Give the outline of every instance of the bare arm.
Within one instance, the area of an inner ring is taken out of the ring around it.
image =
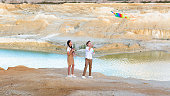
[[[91,47],[90,46],[88,50],[90,51]]]
[[[92,47],[93,49],[93,45],[89,47],[89,52]]]
[[[67,54],[68,56],[72,54],[73,52],[73,50],[69,51],[71,52],[67,51]]]

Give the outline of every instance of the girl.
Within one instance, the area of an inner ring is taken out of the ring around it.
[[[68,76],[66,77],[76,77],[74,74],[74,60],[75,50],[73,49],[71,40],[68,40],[67,43],[68,47],[67,48],[67,56],[68,70]],[[70,72],[70,68],[71,70],[71,75]]]

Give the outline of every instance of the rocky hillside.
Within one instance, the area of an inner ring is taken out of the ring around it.
[[[68,2],[81,3],[79,2],[84,3],[116,3],[114,2],[121,3],[129,3],[127,2],[132,3],[169,3],[170,1],[170,0],[0,0],[1,3],[35,3],[33,4],[38,3],[44,4],[47,3],[45,4],[49,3],[53,4],[51,3],[70,3]]]
[[[18,5],[4,4],[0,4],[0,35],[3,36],[20,35],[25,34],[30,35],[36,35],[38,34],[43,36],[47,36],[46,38],[57,36],[88,36],[96,38],[125,38],[146,39],[146,38],[153,39],[170,39],[170,21],[170,13],[170,9],[169,4],[148,4],[150,5],[144,4],[72,4],[50,5],[42,5],[22,4]],[[115,17],[110,11],[118,12],[123,13],[130,18],[130,20],[126,19],[119,18]]]
[[[35,42],[42,41],[57,45],[55,46],[51,45],[51,51],[61,50],[59,49],[65,50],[63,46],[66,46],[66,41],[69,39],[73,40],[76,48],[81,52],[79,49],[85,48],[85,43],[87,40],[91,40],[95,43],[95,47],[99,48],[98,51],[107,51],[109,55],[112,52],[128,52],[138,50],[138,51],[143,50],[147,51],[145,48],[153,50],[167,50],[170,52],[169,47],[170,49],[170,17],[170,4],[146,4],[136,3],[132,4],[126,3],[107,3],[103,4],[87,3],[83,3],[75,4],[77,3],[54,4],[8,4],[0,3],[0,37],[8,42],[0,42],[0,48],[11,48],[29,50],[49,50],[43,46],[39,46],[39,42],[32,45],[29,44],[29,40],[34,40]],[[130,18],[128,19],[118,18],[113,15],[111,11],[122,13]],[[11,42],[13,39],[10,38],[14,38],[21,41],[20,43]],[[61,45],[62,48],[58,47],[54,48]],[[27,45],[34,47],[27,47]],[[160,41],[153,41],[158,40]]]

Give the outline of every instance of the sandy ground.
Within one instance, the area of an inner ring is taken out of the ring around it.
[[[94,78],[92,79],[86,78],[88,79],[81,79],[81,77],[82,71],[78,70],[75,70],[75,74],[78,78],[70,78],[66,77],[67,72],[67,68],[57,69],[37,69],[29,68],[22,66],[18,66],[20,67],[11,67],[7,69],[9,70],[4,70],[0,69],[0,96],[169,96],[170,94],[170,82],[168,81],[160,82],[162,81],[150,81],[140,80],[129,78],[109,77],[104,75],[100,73],[93,73]]]
[[[170,36],[169,24],[170,26],[169,18],[170,14],[169,9],[170,9],[169,4],[153,4],[149,5],[145,4],[82,4],[77,5],[73,4],[47,5],[40,5],[22,4],[18,5],[6,4],[0,4],[0,48],[7,49],[13,49],[26,50],[41,51],[64,54],[67,40],[71,39],[77,48],[80,55],[84,53],[83,49],[79,50],[80,46],[84,45],[87,40],[91,40],[95,45],[99,53],[96,52],[96,56],[105,55],[113,53],[135,52],[153,50],[165,50],[169,52],[170,44],[169,40]],[[158,96],[170,96],[170,81],[167,82],[139,80],[130,78],[108,77],[98,73],[93,73],[94,79],[81,79],[82,71],[76,69],[75,74],[79,77],[75,78],[66,78],[67,69],[33,69],[22,67],[18,67],[14,68],[10,68],[6,71],[0,68],[0,96],[88,96]],[[131,15],[137,16],[135,22],[127,21],[126,22],[122,19],[114,18],[110,11],[111,10],[122,13],[129,13],[129,17]]]

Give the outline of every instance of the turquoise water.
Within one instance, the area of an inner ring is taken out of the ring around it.
[[[158,51],[154,51],[150,52],[132,53],[117,54],[111,55],[110,55],[99,58],[94,58],[93,61],[93,72],[99,72],[104,74],[108,76],[116,76],[128,78],[128,77],[142,79],[149,80],[170,81],[170,54],[164,52]],[[67,57],[66,55],[62,55],[49,53],[38,52],[26,51],[12,50],[8,50],[0,49],[0,67],[6,69],[9,67],[13,67],[18,65],[22,65],[33,68],[67,68]],[[75,57],[75,68],[78,69],[83,70],[84,66],[84,58],[82,57]]]

